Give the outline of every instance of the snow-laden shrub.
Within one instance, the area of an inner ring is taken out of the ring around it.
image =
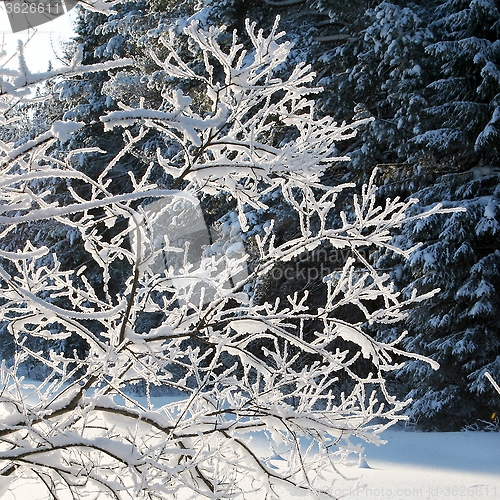
[[[177,36],[173,31],[161,38],[166,56],[154,56],[159,67],[174,78],[194,81],[192,96],[165,88],[159,108],[119,103],[120,109],[99,117],[106,130],[123,127],[123,148],[95,178],[72,167],[72,156],[106,153],[96,147],[71,151],[65,161],[53,159],[48,153],[57,140],[64,141],[85,124],[72,122],[56,122],[49,131],[17,148],[1,142],[0,319],[16,343],[15,358],[1,367],[0,471],[3,488],[16,495],[18,481],[36,481],[41,496],[63,497],[70,491],[75,497],[123,498],[281,498],[285,491],[333,499],[332,473],[349,452],[361,450],[348,442],[351,435],[375,442],[386,427],[402,418],[398,412],[406,406],[387,392],[385,374],[401,366],[404,355],[433,362],[400,350],[396,343],[376,342],[362,328],[363,323],[397,322],[404,318],[406,307],[435,293],[400,298],[386,274],[376,271],[365,257],[367,248],[387,248],[407,257],[412,251],[390,246],[391,230],[406,223],[405,211],[415,200],[404,203],[396,199],[377,205],[374,178],[352,199],[353,215],[330,220],[338,194],[352,186],[323,186],[320,175],[335,160],[336,143],[354,136],[356,125],[336,124],[330,117],[316,118],[313,96],[320,90],[308,87],[313,77],[309,67],[300,63],[285,80],[275,75],[291,48],[275,25],[268,37],[247,22],[251,45],[244,50],[234,34],[231,44],[218,44],[223,28],[200,29],[195,21],[183,29],[203,64],[188,65],[176,51]],[[272,222],[254,237],[259,259],[249,270],[242,240],[231,228],[220,233],[222,240],[206,240],[197,197],[222,193],[236,200],[238,225],[243,233],[248,229],[247,207],[266,210],[264,198],[274,191],[298,214],[300,233],[293,240],[275,241]],[[278,263],[292,260],[325,244],[351,251],[339,270],[324,277],[324,303],[306,306],[307,290],[288,295],[286,303],[254,302],[247,290]],[[49,219],[79,234],[84,250],[95,265],[66,270],[46,247],[28,240],[6,251],[14,226]],[[165,145],[139,177],[131,173],[131,191],[117,193],[110,190],[122,157],[133,152],[152,128],[162,134]],[[54,344],[74,336],[87,344],[86,354],[33,350],[33,338]],[[49,375],[36,384],[20,377],[22,367],[30,359],[47,367]],[[42,76],[6,76],[2,87],[12,93]],[[153,399],[150,390],[157,386],[172,388],[184,395],[173,400]],[[71,70],[75,73],[126,65],[130,60],[84,68],[76,57]],[[172,179],[173,190],[161,189],[152,174],[154,165]],[[58,198],[47,179],[65,179],[68,192]],[[271,142],[276,125],[287,130],[285,142]],[[145,387],[144,397],[129,389],[138,383]],[[339,379],[350,391],[338,393]],[[88,273],[100,269],[100,281]],[[441,211],[439,206],[417,218]],[[346,306],[356,313],[345,317]]]

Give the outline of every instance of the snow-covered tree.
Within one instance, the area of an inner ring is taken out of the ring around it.
[[[497,102],[500,88],[498,84],[498,1],[423,1],[418,3],[381,2],[372,10],[368,10],[356,26],[358,38],[336,47],[334,69],[321,78],[320,83],[328,89],[330,111],[337,119],[375,117],[344,150],[353,160],[350,164],[336,164],[328,172],[328,182],[367,180],[374,165],[378,165],[383,196],[417,197],[425,207],[441,201],[453,207],[464,206],[469,210],[447,219],[435,218],[405,229],[395,242],[408,245],[424,244],[410,259],[402,262],[384,257],[379,264],[389,270],[401,291],[409,293],[415,288],[429,290],[437,287],[442,290],[430,303],[412,310],[406,324],[389,328],[379,325],[377,338],[388,341],[398,337],[405,328],[411,330],[405,345],[407,349],[430,355],[440,362],[441,369],[435,372],[416,362],[407,363],[396,379],[402,396],[411,395],[414,399],[407,412],[424,427],[451,430],[485,417],[495,403],[485,392],[483,372],[490,369],[497,376],[498,328],[498,275],[497,271],[498,227],[498,179]]]
[[[491,0],[450,0],[442,2],[437,11],[432,27],[440,35],[435,43],[426,48],[429,55],[436,58],[441,67],[441,73],[428,87],[431,91],[430,104],[425,110],[434,126],[417,138],[416,143],[428,149],[440,157],[453,154],[461,164],[480,161],[488,163],[492,158],[498,160],[498,145],[500,121],[500,13],[498,2]]]
[[[491,372],[497,379],[500,374],[499,293],[500,280],[499,241],[500,230],[499,187],[498,170],[478,168],[469,173],[443,175],[432,185],[416,192],[423,206],[431,206],[438,198],[448,207],[463,207],[468,210],[445,218],[437,216],[407,226],[394,242],[403,241],[407,244],[424,243],[407,262],[396,265],[394,261],[384,259],[380,265],[395,267],[396,283],[408,296],[416,286],[420,291],[440,288],[441,292],[422,307],[415,308],[404,325],[411,332],[404,342],[406,348],[429,356],[440,363],[441,368],[432,374],[423,364],[411,361],[397,373],[398,380],[406,385],[406,395],[414,399],[408,414],[424,428],[455,430],[479,420],[485,421],[500,403],[487,392],[488,384],[484,378],[484,372]],[[381,327],[378,338],[387,341],[400,333],[402,329]]]
[[[424,49],[434,37],[428,26],[428,14],[426,10],[415,5],[401,7],[389,2],[383,2],[374,9],[367,12],[367,26],[362,32],[363,40],[357,50],[356,64],[346,71],[349,82],[343,84],[346,93],[357,96],[352,105],[354,112],[368,114],[375,117],[363,137],[363,142],[353,154],[355,163],[361,169],[376,163],[395,163],[407,161],[412,157],[412,138],[422,132],[422,110],[427,103],[424,93],[426,83],[433,68],[429,58],[424,58]],[[421,147],[416,157],[422,156]]]
[[[60,122],[67,107],[65,102],[58,99],[53,86],[63,78],[80,78],[83,74],[90,75],[124,67],[132,62],[129,58],[104,64],[82,65],[81,53],[74,54],[63,67],[56,69],[49,65],[47,71],[34,74],[30,72],[25,59],[23,45],[19,44],[16,56],[18,60],[18,71],[6,68],[0,71],[2,94],[2,140],[9,143],[10,148],[21,153],[36,148],[39,143],[47,148],[45,153],[56,161],[64,161],[68,154],[68,148],[63,146],[71,135],[63,132],[57,141],[58,131],[52,128],[55,122]],[[86,255],[73,245],[75,234],[64,230],[51,219],[19,225],[10,229],[9,238],[3,243],[3,249],[8,251],[17,247],[28,239],[45,245],[58,255],[60,263],[64,269],[71,269],[87,260]],[[0,327],[0,337],[2,341],[2,355],[7,358],[11,357],[13,345],[11,336],[5,333],[5,322]],[[50,181],[52,190],[60,198],[64,197],[67,190],[65,180],[55,178]],[[42,376],[37,370],[43,370],[42,366],[26,363],[24,369],[33,376]],[[68,346],[69,352],[82,349],[70,339],[60,340],[60,347]],[[51,346],[39,339],[32,339],[32,347],[36,346],[48,352]],[[76,162],[74,156],[71,161]]]
[[[182,30],[203,63],[191,65],[178,54],[179,36],[173,29],[159,38],[165,49],[153,56],[160,69],[175,79],[192,81],[190,95],[179,89],[162,88],[160,105],[124,101],[99,117],[106,131],[121,130],[122,147],[95,178],[75,168],[73,158],[106,153],[93,147],[70,150],[63,160],[50,155],[51,148],[89,124],[56,120],[48,131],[17,148],[12,143],[1,143],[0,316],[18,347],[14,357],[1,363],[0,409],[2,416],[0,455],[1,489],[15,495],[19,481],[37,483],[50,497],[101,495],[116,498],[242,498],[245,492],[264,498],[280,498],[284,491],[309,493],[325,498],[334,498],[331,477],[339,460],[360,449],[348,442],[351,435],[376,442],[384,428],[401,419],[399,411],[406,407],[387,391],[385,374],[401,366],[402,352],[395,343],[373,341],[362,328],[363,322],[399,322],[407,307],[430,296],[433,292],[401,299],[386,274],[377,272],[365,258],[362,248],[389,248],[406,257],[412,250],[390,246],[390,232],[406,223],[405,212],[416,200],[377,202],[374,176],[352,200],[354,215],[331,220],[338,194],[352,186],[325,187],[319,179],[330,162],[346,160],[335,156],[336,143],[353,137],[357,123],[347,125],[316,116],[310,67],[299,63],[285,79],[275,74],[291,50],[275,26],[267,36],[247,22],[250,45],[245,50],[234,34],[228,44],[222,28],[203,29],[194,21]],[[306,306],[307,292],[296,291],[284,302],[253,302],[250,286],[280,262],[291,261],[323,245],[351,252],[339,271],[324,277],[324,302]],[[89,260],[97,265],[63,269],[56,253],[32,240],[13,247],[8,237],[16,226],[49,219],[81,241]],[[259,258],[250,265],[236,232],[248,230],[248,207],[265,210],[269,193],[282,198],[298,216],[300,230],[296,238],[277,243],[272,222],[254,239]],[[151,129],[161,135],[165,145],[139,175],[131,172],[130,189],[117,193],[111,191],[119,158],[140,147]],[[231,226],[207,242],[199,209],[199,196],[223,193],[235,200],[238,216]],[[29,358],[48,368],[44,381],[24,380],[20,371]],[[77,54],[70,69],[74,74],[128,65],[127,59],[83,67]],[[75,335],[87,344],[85,356],[59,351],[58,342]],[[2,88],[15,95],[26,82],[18,75],[5,75]],[[159,166],[172,181],[170,190],[157,184],[152,171]],[[52,342],[55,347],[45,354],[29,347],[31,338]],[[177,391],[175,400],[152,398],[156,386]],[[278,125],[287,130],[287,140],[276,144],[272,131]],[[65,181],[67,193],[58,196],[53,179]],[[337,390],[339,379],[350,379],[347,393]],[[100,287],[87,270],[101,269]],[[347,306],[358,312],[346,319],[341,313]],[[142,397],[132,388],[139,383],[146,389]],[[438,206],[418,219],[441,211]],[[202,239],[205,248],[190,248]]]

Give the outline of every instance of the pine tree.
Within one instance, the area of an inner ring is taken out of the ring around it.
[[[428,429],[458,430],[467,424],[486,420],[500,406],[500,398],[491,398],[484,375],[488,371],[498,378],[500,371],[500,303],[499,299],[500,285],[500,209],[499,204],[500,186],[498,173],[477,169],[467,173],[442,175],[433,186],[417,191],[421,209],[434,203],[436,199],[443,200],[447,207],[462,207],[467,210],[446,218],[434,217],[410,226],[397,238],[397,242],[408,244],[423,242],[423,246],[414,253],[408,263],[400,265],[394,274],[406,297],[416,288],[428,290],[438,287],[442,291],[427,304],[412,311],[406,326],[411,332],[405,343],[406,348],[425,353],[440,363],[440,369],[432,374],[419,362],[411,362],[398,373],[397,378],[407,387],[406,396],[415,399],[409,412],[414,422]],[[398,335],[401,330],[385,329],[378,337],[387,340]],[[382,259],[381,265],[395,265],[393,260]]]
[[[339,47],[336,52],[346,71],[321,80],[337,100],[337,116],[375,117],[351,146],[353,163],[347,170],[336,164],[330,176],[333,182],[343,179],[357,181],[366,177],[374,164],[380,164],[380,174],[386,182],[383,191],[386,195],[419,198],[424,206],[443,201],[452,207],[466,206],[467,212],[454,215],[450,220],[430,220],[404,232],[397,240],[400,245],[424,244],[406,265],[383,256],[377,264],[390,270],[402,290],[409,294],[414,287],[441,288],[442,294],[434,298],[431,307],[423,307],[411,313],[407,325],[399,328],[379,328],[377,338],[396,339],[407,326],[411,333],[407,346],[438,359],[443,367],[433,374],[417,363],[409,363],[397,378],[402,394],[414,397],[415,401],[409,413],[425,428],[455,429],[476,419],[487,419],[490,405],[499,405],[484,394],[484,370],[498,371],[498,275],[497,270],[498,228],[498,159],[496,122],[498,114],[498,14],[494,2],[420,2],[418,6],[383,2],[365,16],[360,25],[361,39]]]
[[[479,161],[486,165],[493,159],[498,162],[500,114],[500,11],[495,0],[450,0],[443,2],[437,11],[436,19],[431,27],[439,33],[439,39],[426,49],[429,55],[435,58],[441,66],[440,76],[429,85],[431,104],[426,110],[433,127],[416,139],[416,143],[427,148],[440,157],[453,155],[459,163],[470,166]]]

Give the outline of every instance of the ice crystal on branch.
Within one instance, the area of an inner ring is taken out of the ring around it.
[[[120,103],[120,109],[100,117],[107,130],[123,126],[123,147],[95,179],[73,168],[71,157],[104,152],[96,147],[72,151],[63,162],[48,154],[56,133],[70,134],[81,125],[55,126],[44,136],[18,148],[3,143],[1,194],[1,317],[19,348],[12,363],[2,364],[0,474],[11,479],[11,492],[19,478],[33,478],[56,498],[70,491],[79,498],[97,491],[114,498],[277,498],[289,490],[334,499],[332,482],[323,480],[351,450],[360,451],[348,443],[351,435],[375,442],[384,428],[402,418],[398,413],[405,405],[388,393],[384,374],[401,366],[402,356],[422,358],[368,337],[362,326],[367,322],[393,322],[403,319],[406,307],[427,297],[416,294],[403,301],[386,275],[376,270],[359,249],[387,249],[406,255],[410,251],[390,246],[391,231],[405,223],[405,211],[414,201],[377,203],[374,177],[353,200],[354,216],[333,217],[336,199],[350,185],[322,186],[321,175],[335,157],[335,143],[354,135],[356,124],[346,125],[315,116],[310,67],[299,65],[285,79],[276,72],[291,48],[274,26],[268,37],[247,22],[251,44],[245,51],[234,35],[231,43],[221,44],[222,28],[200,29],[195,22],[183,29],[203,65],[187,63],[177,50],[173,32],[162,39],[166,58],[155,57],[159,67],[171,77],[194,82],[191,93],[163,89],[161,107]],[[281,193],[299,219],[300,231],[293,240],[277,242],[272,223],[256,241],[258,261],[249,267],[242,241],[208,241],[193,258],[190,234],[199,231],[198,195],[224,193],[236,199],[242,231],[247,227],[246,207],[266,209],[264,194]],[[325,303],[308,305],[306,292],[298,290],[283,303],[256,302],[246,287],[265,275],[278,263],[292,260],[323,245],[351,250],[340,271],[325,276]],[[66,270],[56,255],[28,240],[15,248],[9,238],[15,226],[49,219],[79,234],[90,263]],[[122,157],[142,142],[151,129],[160,134],[166,146],[139,176],[131,173],[131,190],[117,194],[109,191]],[[62,353],[54,347],[45,354],[31,348],[34,337],[56,345],[60,339],[77,338],[86,345],[85,355]],[[36,385],[22,380],[22,367],[28,358],[46,366],[48,376]],[[152,172],[158,164],[175,188],[162,190]],[[153,387],[176,389],[183,396],[168,399],[152,397]],[[351,322],[341,313],[346,305],[359,312]],[[62,180],[68,188],[63,197],[56,194]],[[141,397],[130,388],[138,384],[145,389]],[[272,460],[278,454],[282,459],[279,468]],[[279,125],[283,137],[272,136]]]

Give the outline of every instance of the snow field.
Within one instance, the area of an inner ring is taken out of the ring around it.
[[[379,446],[351,438],[352,444],[364,447],[364,453],[361,458],[353,453],[344,464],[337,464],[338,475],[324,478],[325,483],[335,484],[334,493],[339,500],[497,500],[500,496],[500,432],[410,432],[396,426],[382,433],[385,444]],[[45,500],[50,498],[47,491],[41,488],[37,478],[26,477],[11,484],[10,478],[0,478],[0,500]],[[269,457],[267,462],[272,468],[280,469],[286,462],[279,454],[272,456],[266,436],[262,433],[252,433],[252,440],[263,457]],[[153,397],[154,408],[158,408],[182,400],[182,396]],[[296,497],[298,491],[278,486],[275,490],[283,500]],[[263,478],[253,477],[240,478],[251,492],[253,488],[258,488]],[[97,491],[84,491],[82,498],[109,498],[102,492],[96,497]],[[176,498],[182,500],[195,499],[190,492],[181,490]],[[256,491],[245,496],[245,500],[261,500],[262,492]],[[299,496],[304,500],[314,500],[314,495],[303,492]],[[0,418],[8,417],[8,408],[2,407]],[[136,397],[138,402],[147,406],[147,398]],[[62,493],[61,500],[67,499]]]
[[[340,498],[353,499],[394,500],[493,500],[500,498],[500,434],[492,432],[455,432],[451,433],[435,432],[406,432],[396,429],[386,431],[383,436],[387,443],[379,447],[369,444],[365,446],[366,460],[370,468],[356,470],[353,466],[340,466],[339,470],[347,476],[360,478],[357,483],[339,479],[336,493]]]

